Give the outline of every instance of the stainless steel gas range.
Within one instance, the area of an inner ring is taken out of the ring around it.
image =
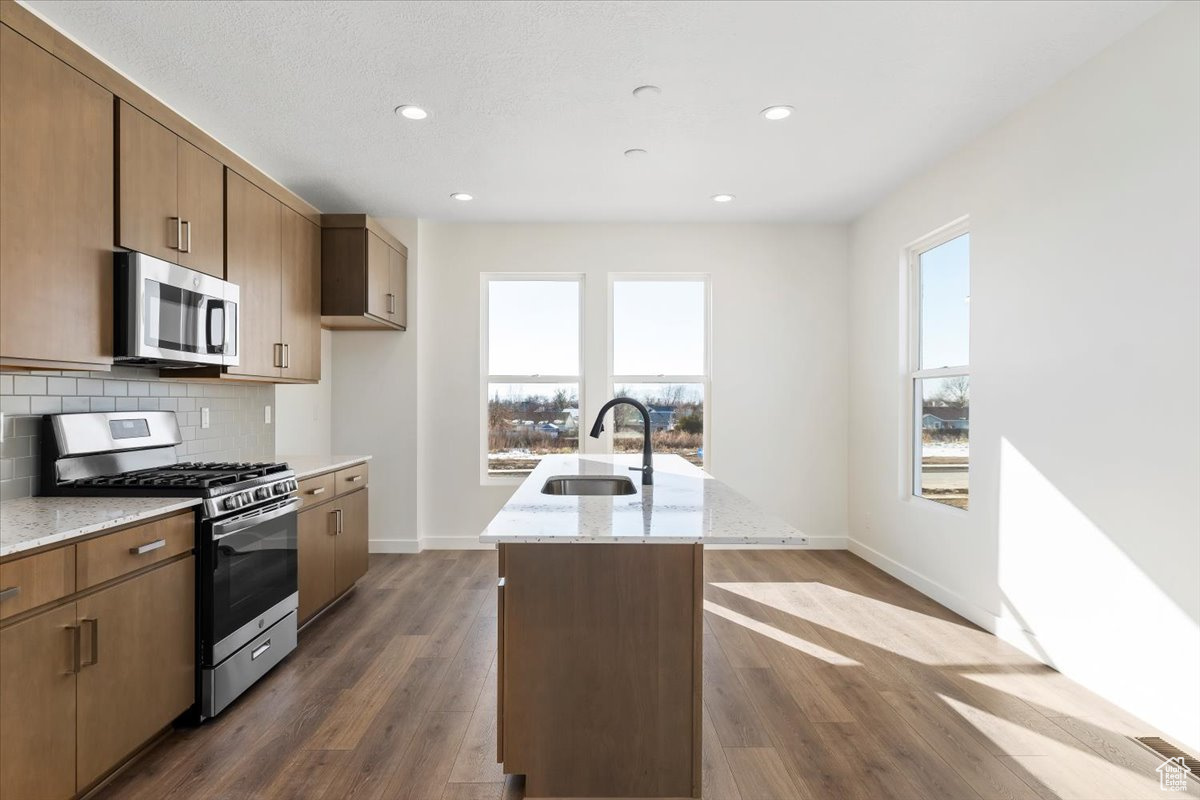
[[[197,524],[197,706],[199,719],[215,716],[296,647],[298,594],[297,559],[297,481],[286,463],[177,463],[175,448],[182,440],[174,412],[145,411],[48,415],[42,419],[41,493],[46,495],[202,497]]]

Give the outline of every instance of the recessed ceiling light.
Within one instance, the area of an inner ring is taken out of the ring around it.
[[[451,198],[458,201],[465,202],[470,201],[474,199],[472,195],[468,193],[458,192],[450,195]]]
[[[423,108],[413,105],[400,105],[395,108],[394,111],[404,117],[411,120],[420,120],[424,119],[428,116],[428,112]]]
[[[788,105],[777,105],[768,107],[759,112],[768,120],[775,121],[785,119],[791,115],[795,107]]]
[[[734,199],[734,195],[728,194],[717,194],[713,195],[711,199],[715,202],[720,203],[726,203],[730,202]]]
[[[661,94],[661,90],[660,87],[653,85],[643,85],[634,89],[632,93],[635,97],[642,98],[647,98],[656,96]]]
[[[624,151],[624,155],[629,158],[638,158],[646,155],[647,151],[645,149],[637,148],[632,148]]]

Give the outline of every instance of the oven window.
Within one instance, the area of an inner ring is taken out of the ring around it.
[[[211,541],[211,556],[214,607],[212,644],[216,643],[265,612],[297,591],[297,518],[294,512]],[[220,536],[218,525],[213,534]]]
[[[202,294],[146,278],[145,284],[146,310],[145,344],[152,347],[190,353],[220,353],[223,338],[224,314],[221,302]],[[207,315],[212,316],[213,334],[210,341]]]

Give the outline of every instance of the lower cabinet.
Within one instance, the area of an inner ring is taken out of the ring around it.
[[[350,588],[367,572],[369,530],[368,507],[368,489],[364,486],[347,490],[351,486],[357,487],[366,480],[366,466],[362,465],[337,472],[335,480],[328,481],[329,473],[300,481],[301,497],[318,497],[332,490],[341,492],[317,504],[311,502],[299,513],[298,538],[299,622],[305,622]]]
[[[112,582],[97,592],[62,596],[57,605],[25,617],[16,615],[0,629],[0,798],[36,798],[40,800],[68,800],[87,791],[194,704],[195,689],[194,629],[195,559],[189,555]],[[37,573],[26,572],[34,577],[21,591],[37,589]],[[45,552],[27,559],[43,559]]]

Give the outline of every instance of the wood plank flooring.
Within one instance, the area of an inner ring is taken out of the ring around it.
[[[711,551],[706,554],[703,755],[705,798],[712,800],[990,800],[994,798],[1121,800],[1162,797],[1155,771],[1159,760],[1125,737],[1161,734],[845,551]],[[220,717],[198,728],[177,731],[101,791],[96,800],[520,800],[522,780],[504,776],[495,762],[496,553],[492,551],[431,551],[416,555],[373,555],[369,573],[349,596],[302,632],[299,649]],[[1200,797],[1194,782],[1186,796]]]

